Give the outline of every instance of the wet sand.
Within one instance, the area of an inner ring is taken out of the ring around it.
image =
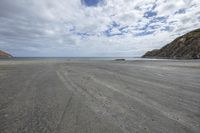
[[[36,60],[34,61],[0,61],[0,132],[3,133],[137,133],[144,133],[148,132],[153,133],[200,133],[200,61],[174,61],[170,60],[146,61],[83,61]]]

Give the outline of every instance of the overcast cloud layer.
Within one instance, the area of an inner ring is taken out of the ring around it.
[[[128,0],[57,0],[0,0],[0,49],[7,51],[16,56],[97,56],[140,56],[149,50],[161,47],[168,43],[178,36],[194,29],[200,28],[200,0]]]

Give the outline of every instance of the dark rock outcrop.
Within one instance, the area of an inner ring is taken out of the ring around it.
[[[12,58],[13,56],[5,52],[0,50],[0,58]]]
[[[141,57],[146,58],[161,58],[178,59],[200,59],[200,29],[199,29],[192,31],[180,37],[179,37],[170,43],[160,49],[158,49],[151,51],[147,52],[146,54]]]
[[[115,61],[127,61],[124,59],[115,59]]]

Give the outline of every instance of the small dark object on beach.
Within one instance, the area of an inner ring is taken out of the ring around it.
[[[115,61],[127,61],[124,59],[115,59]]]

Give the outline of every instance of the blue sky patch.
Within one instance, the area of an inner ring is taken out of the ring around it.
[[[156,31],[141,31],[143,32],[136,33],[135,36],[144,36],[149,35],[154,33]]]
[[[162,28],[161,31],[166,31],[170,32],[173,31],[173,27],[169,26],[166,26]]]
[[[94,34],[85,32],[77,32],[79,33],[75,33],[82,38],[85,38],[90,36],[94,36]]]
[[[122,31],[121,33],[112,33],[112,29],[114,28],[110,28],[103,32],[103,34],[108,37],[110,37],[119,35],[123,35]]]
[[[81,3],[85,5],[86,6],[90,7],[94,6],[98,6],[99,4],[103,2],[103,0],[81,0]]]
[[[156,16],[158,14],[156,12],[152,11],[148,11],[144,13],[144,17],[146,18],[150,18]]]
[[[179,9],[179,10],[174,13],[176,14],[185,14],[186,13],[186,9],[182,8],[184,9]]]
[[[125,27],[121,27],[120,26],[119,31],[124,32],[130,27],[128,26],[123,26]]]
[[[116,36],[123,35],[129,31],[126,30],[130,27],[128,26],[123,26],[118,23],[114,21],[109,25],[108,24],[108,29],[104,31],[103,32],[104,35],[108,37]],[[113,33],[113,29],[118,29],[119,31],[119,33]]]

